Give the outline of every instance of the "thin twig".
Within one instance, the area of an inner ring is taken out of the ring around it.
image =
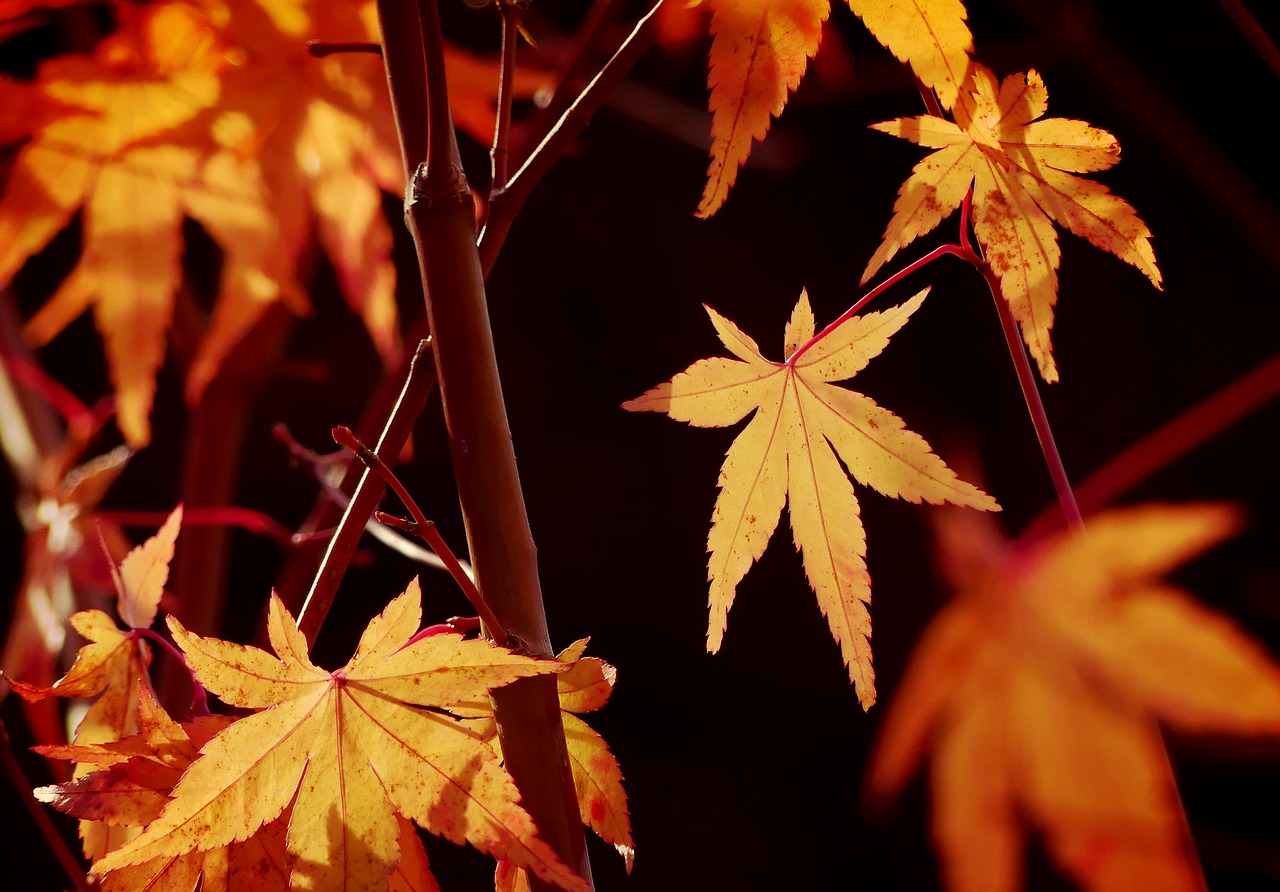
[[[855,303],[839,317],[795,350],[793,354],[787,358],[785,364],[793,369],[803,354],[825,338],[858,313],[869,303],[887,289],[911,274],[918,271],[939,258],[950,255],[958,256],[970,262],[975,262],[972,253],[959,245],[947,244],[935,249],[883,281]]]
[[[1243,376],[1128,447],[1090,475],[1075,491],[1082,511],[1086,515],[1096,512],[1120,495],[1280,395],[1280,354],[1277,354]],[[1052,525],[1052,517],[1046,512],[1037,517],[1023,536],[1036,536],[1048,532]]]
[[[554,123],[577,95],[595,69],[597,58],[602,55],[601,38],[607,33],[606,26],[612,21],[614,9],[619,5],[619,0],[595,0],[578,27],[573,46],[556,73],[550,98],[543,107],[537,108],[529,118],[520,150],[522,158],[527,149],[540,143]]]
[[[28,780],[12,749],[12,744],[4,720],[0,716],[0,761],[3,765],[3,771],[16,791],[24,806],[62,867],[79,892],[88,892],[92,889],[80,862],[70,849],[44,808],[35,798]]]
[[[346,53],[369,54],[381,56],[382,48],[380,44],[371,42],[333,42],[318,40],[309,40],[306,44],[307,50],[313,57],[322,58],[332,55]]]
[[[1276,76],[1280,78],[1280,52],[1275,43],[1248,9],[1240,0],[1219,0],[1220,4],[1255,50]]]
[[[520,39],[520,8],[515,0],[503,0],[499,3],[502,17],[502,56],[494,138],[491,150],[491,176],[490,195],[505,188],[507,182],[514,80],[516,61],[516,52]]]
[[[1074,530],[1083,529],[1083,519],[1067,474],[1063,465],[1026,351],[1018,327],[1007,302],[1001,294],[999,277],[986,261],[975,265],[989,286],[1028,410],[1067,525]]]
[[[488,219],[478,241],[481,265],[485,276],[490,272],[514,220],[527,198],[559,157],[588,125],[594,114],[647,48],[656,22],[656,14],[666,0],[661,0],[641,19],[618,50],[572,104],[504,188],[491,196]]]
[[[423,538],[442,560],[455,580],[484,622],[492,639],[500,645],[506,646],[508,639],[505,631],[469,575],[464,571],[455,555],[396,475],[381,460],[378,455],[358,440],[350,429],[344,426],[336,426],[331,433],[335,442],[351,450],[366,467],[378,475],[395,493],[412,517],[414,523],[400,527]]]
[[[362,475],[355,491],[329,544],[298,617],[299,628],[310,645],[314,643],[365,526],[385,490],[385,485],[378,476],[367,470]],[[409,368],[409,372],[399,398],[391,411],[375,451],[389,465],[396,461],[436,382],[435,366],[428,360],[428,341],[419,344]]]

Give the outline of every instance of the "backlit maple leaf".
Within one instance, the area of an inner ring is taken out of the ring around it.
[[[1280,666],[1232,623],[1158,577],[1234,532],[1236,513],[1222,506],[1152,506],[1113,511],[1090,520],[1086,530],[1019,547],[1005,543],[991,525],[971,516],[944,528],[944,551],[959,591],[924,634],[891,707],[871,762],[868,790],[873,799],[896,796],[927,751],[932,753],[933,827],[949,888],[963,892],[1010,892],[1020,887],[1023,837],[1034,831],[1058,866],[1087,890],[1191,892],[1205,888],[1188,847],[1180,805],[1157,723],[1183,731],[1280,736]]]
[[[34,791],[36,798],[82,820],[96,821],[117,827],[142,828],[161,814],[178,779],[197,757],[199,748],[235,719],[225,716],[206,716],[182,725],[171,720],[145,685],[139,688],[139,733],[116,742],[86,746],[49,746],[36,748],[46,756],[74,760],[79,768],[78,779],[70,783],[40,787]],[[246,840],[210,850],[167,855],[108,874],[100,885],[104,892],[131,892],[140,888],[155,892],[191,892],[200,880],[202,889],[219,890],[241,888],[251,876],[254,890],[283,892],[288,886],[288,870],[284,842],[286,823],[280,819]],[[233,887],[232,876],[240,883]]]
[[[755,142],[764,139],[772,118],[781,114],[790,93],[800,84],[809,61],[819,49],[823,24],[830,13],[830,0],[706,0],[712,11],[709,86],[711,93],[709,107],[713,116],[711,159],[706,186],[696,215],[709,218],[724,203],[740,169]],[[951,107],[968,70],[972,39],[965,22],[966,14],[961,0],[847,0],[872,34],[902,61],[909,63],[927,86],[935,88],[944,107]]]
[[[864,283],[901,248],[935,228],[943,218],[959,207],[972,183],[974,230],[993,271],[1000,277],[1001,290],[1046,381],[1058,380],[1050,341],[1060,253],[1053,221],[1140,269],[1158,289],[1161,283],[1147,227],[1129,204],[1102,185],[1073,175],[1108,169],[1119,160],[1120,146],[1110,133],[1073,119],[1044,118],[1048,93],[1038,72],[1012,74],[1000,84],[989,69],[975,64],[972,78],[954,109],[955,122],[928,115],[876,124],[873,128],[939,150],[918,163],[901,189],[882,242],[863,274]]]
[[[609,700],[616,678],[616,668],[597,657],[582,657],[589,639],[579,639],[559,654],[556,659],[572,667],[556,677],[566,743],[582,821],[623,856],[627,873],[631,871],[635,856],[626,794],[622,786],[623,777],[620,766],[603,738],[576,714],[597,710]],[[528,888],[527,876],[508,862],[500,862],[495,872],[495,892],[514,892]]]
[[[449,705],[485,697],[489,690],[523,677],[566,670],[565,664],[520,656],[480,641],[468,641],[455,634],[435,635],[410,643],[422,618],[417,581],[368,625],[349,664],[333,673],[313,665],[307,655],[307,643],[277,597],[272,597],[267,631],[278,658],[263,651],[194,635],[170,618],[170,626],[197,679],[229,704],[261,711],[237,721],[208,743],[174,789],[172,801],[142,835],[93,866],[97,875],[158,857],[220,846],[249,837],[292,805],[286,841],[294,888],[384,889],[400,855],[398,813],[455,842],[469,841],[480,850],[511,861],[566,889],[585,892],[587,887],[536,834],[532,820],[518,803],[518,793],[482,734],[448,711]]]
[[[870,582],[865,563],[866,543],[854,490],[837,454],[855,479],[891,497],[996,510],[996,501],[975,487],[958,479],[921,437],[906,429],[901,419],[864,396],[831,384],[852,377],[878,354],[924,300],[925,290],[898,308],[856,316],[803,352],[793,364],[765,360],[755,343],[712,309],[706,308],[722,342],[738,359],[705,359],[622,407],[634,411],[657,411],[697,426],[728,426],[755,412],[726,454],[708,542],[710,594],[709,651],[718,651],[738,582],[762,554],[777,525],[784,502],[789,500],[792,531],[809,579],[855,683],[861,704],[868,709],[875,697],[870,639]],[[786,329],[785,350],[789,357],[814,336],[814,317],[803,292]]]
[[[182,217],[186,214],[206,222],[202,200],[225,184],[208,181],[202,163],[213,147],[197,133],[176,131],[219,101],[219,73],[229,62],[226,46],[208,40],[212,28],[197,8],[180,3],[159,3],[133,13],[131,26],[101,42],[91,57],[69,56],[52,59],[41,65],[36,92],[65,111],[42,123],[18,155],[0,200],[0,282],[9,281],[20,266],[65,225],[77,207],[84,206],[85,251],[78,265],[29,326],[29,337],[41,344],[90,306],[102,335],[116,393],[119,424],[127,440],[136,447],[149,440],[148,416],[180,271]]]
[[[130,553],[122,563],[117,577],[119,614],[130,626],[131,632],[122,631],[110,616],[99,610],[82,610],[68,618],[73,628],[91,643],[81,648],[71,669],[48,689],[12,679],[15,690],[27,701],[38,701],[51,696],[96,698],[75,730],[74,744],[87,745],[117,741],[138,732],[138,687],[150,685],[147,668],[151,659],[148,649],[135,630],[148,628],[154,620],[180,527],[182,511],[179,505],[156,535]],[[128,836],[90,821],[81,821],[80,830],[86,855],[95,860]]]

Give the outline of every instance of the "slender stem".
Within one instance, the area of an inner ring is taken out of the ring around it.
[[[1083,529],[1083,519],[1068,477],[1062,462],[1038,388],[1035,374],[1032,368],[1016,322],[1006,301],[1001,294],[999,278],[986,261],[975,265],[989,286],[1028,410],[1066,522],[1074,530]]]
[[[927,110],[931,116],[942,118],[945,116],[936,95],[934,91],[929,87],[916,75],[915,80],[918,91]]]
[[[381,44],[369,42],[333,42],[318,40],[308,40],[306,46],[308,51],[313,57],[322,58],[335,54],[350,53],[381,55],[382,49]]]
[[[13,752],[12,745],[4,720],[0,716],[0,762],[3,766],[3,770],[31,818],[62,867],[79,892],[90,892],[91,888],[82,865],[67,844],[44,808],[34,797],[31,786],[21,766]]]
[[[274,540],[282,546],[289,547],[293,545],[293,532],[275,519],[261,512],[241,507],[225,507],[221,508],[194,508],[183,512],[183,526],[233,526]],[[121,526],[159,527],[168,516],[164,512],[103,510],[96,513],[99,519]]]
[[[376,505],[385,491],[385,485],[380,477],[366,469],[360,478],[355,491],[342,516],[336,532],[330,541],[298,617],[299,628],[310,645],[314,644],[362,533]],[[412,429],[436,383],[435,367],[426,360],[428,341],[421,341],[417,347],[399,398],[391,410],[376,447],[377,455],[389,466],[397,460]]]
[[[1083,513],[1091,515],[1121,494],[1275,398],[1280,397],[1280,354],[1276,354],[1251,371],[1130,446],[1093,473],[1075,490]],[[1053,519],[1047,512],[1037,517],[1023,536],[1042,535],[1050,530]]]
[[[488,218],[479,240],[480,261],[485,277],[491,270],[514,220],[533,189],[559,157],[586,127],[614,87],[618,84],[647,48],[656,24],[656,14],[666,0],[660,0],[639,22],[609,61],[583,91],[524,163],[504,189],[494,192],[490,201]]]
[[[1276,76],[1280,78],[1280,52],[1275,43],[1241,0],[1218,0],[1221,5],[1256,51]]]
[[[499,3],[502,17],[502,55],[494,140],[491,151],[491,177],[490,194],[501,191],[507,183],[514,78],[516,63],[516,50],[520,40],[520,8],[514,0],[503,0]]]
[[[550,126],[555,122],[575,97],[594,71],[601,48],[601,39],[606,33],[606,27],[612,20],[614,10],[621,0],[593,0],[575,35],[573,48],[566,56],[555,76],[555,85],[550,98],[544,107],[535,110],[528,121],[521,152],[539,143],[546,135]]]
[[[191,669],[182,652],[172,643],[155,631],[149,629],[135,629],[130,633],[133,638],[146,638],[158,644],[186,670],[191,681],[194,691],[192,703],[193,713],[197,716],[206,716],[210,714],[207,696],[207,691]]]
[[[336,426],[332,433],[335,442],[351,450],[365,466],[380,476],[385,483],[392,489],[413,518],[412,525],[400,527],[418,535],[426,541],[445,564],[452,576],[485,623],[493,640],[502,646],[506,646],[508,639],[505,631],[478,589],[447,544],[396,475],[381,460],[378,455],[358,440],[350,429],[344,426]]]
[[[795,365],[805,352],[830,335],[837,329],[863,309],[867,304],[891,286],[943,256],[953,255],[972,262],[972,253],[959,245],[947,244],[935,249],[896,273],[872,289],[835,320],[799,347],[786,361],[787,366],[794,369]]]

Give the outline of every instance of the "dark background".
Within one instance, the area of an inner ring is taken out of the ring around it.
[[[857,299],[859,277],[889,218],[896,190],[924,150],[867,129],[868,124],[921,111],[912,81],[839,2],[820,58],[719,214],[709,222],[693,218],[706,167],[705,44],[650,53],[580,141],[541,184],[518,221],[488,285],[493,326],[553,637],[558,647],[590,634],[590,651],[619,667],[615,697],[590,723],[609,741],[626,774],[638,858],[629,881],[616,854],[591,842],[598,889],[937,889],[939,880],[927,833],[927,785],[918,778],[894,814],[871,820],[858,805],[867,752],[919,634],[948,595],[933,566],[929,510],[858,488],[868,540],[880,705],[862,713],[784,525],[740,586],[721,654],[706,655],[706,537],[720,462],[738,429],[696,430],[657,415],[623,413],[618,404],[720,349],[700,304],[710,303],[780,358],[783,325],[802,287],[808,288],[820,327]],[[1043,391],[1068,472],[1079,481],[1116,453],[1275,353],[1280,229],[1272,120],[1280,101],[1277,78],[1217,3],[969,1],[978,57],[1001,75],[1035,66],[1046,78],[1052,116],[1083,118],[1120,138],[1124,161],[1097,178],[1132,203],[1150,227],[1166,286],[1160,294],[1135,270],[1064,232],[1054,345],[1063,382]],[[855,382],[957,464],[968,462],[1002,504],[1005,529],[1014,533],[1054,498],[984,283],[966,266],[946,260],[889,293],[886,304],[933,284],[928,304]],[[1276,650],[1280,647],[1280,409],[1271,403],[1127,493],[1121,501],[1215,499],[1242,503],[1251,521],[1244,535],[1180,571],[1177,578]],[[237,502],[296,526],[310,508],[315,488],[269,434],[283,420],[305,444],[324,450],[330,425],[355,422],[378,375],[376,358],[321,260],[313,291],[316,314],[293,325],[287,356],[329,368],[324,380],[275,379],[261,395],[249,430]],[[1213,890],[1280,888],[1280,748],[1173,736],[1169,741],[1193,833]],[[183,417],[180,382],[169,368],[161,377],[154,444],[135,458],[108,500],[109,507],[168,510],[177,498]],[[406,560],[370,543],[371,564],[350,571],[316,654],[323,665],[344,663],[359,629],[416,571]],[[401,476],[457,548],[463,543],[437,397],[418,426],[415,458]],[[236,532],[226,635],[245,640],[282,565],[278,547]],[[84,317],[39,355],[44,366],[87,401],[103,394],[105,375],[91,321]],[[49,294],[79,249],[74,227],[17,278],[13,293],[27,315]],[[31,865],[57,886],[58,870],[6,788],[0,863]],[[427,840],[444,889],[482,888],[492,868],[476,854]],[[492,12],[444,3],[450,37],[478,49],[496,46]],[[448,578],[427,569],[422,580],[431,621],[467,610]],[[535,3],[535,34],[572,29],[579,3]],[[7,516],[3,595],[4,605],[20,575],[19,525]],[[2,64],[19,74],[42,51],[39,33],[0,49]],[[410,242],[397,230],[405,312],[420,306]],[[1032,841],[1028,889],[1064,888]],[[954,219],[902,254],[905,263],[952,236]],[[192,226],[188,258],[216,269],[217,256]],[[478,189],[488,174],[484,147],[463,147]],[[1255,2],[1263,26],[1275,34],[1280,21]]]

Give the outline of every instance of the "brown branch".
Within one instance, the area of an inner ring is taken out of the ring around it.
[[[489,274],[514,220],[533,189],[560,156],[588,125],[611,91],[623,78],[647,48],[656,24],[656,14],[665,0],[660,0],[639,22],[606,65],[587,86],[525,162],[506,187],[491,196],[488,219],[479,241],[479,253],[484,276]]]
[[[366,469],[362,474],[353,496],[343,513],[337,529],[329,544],[298,617],[299,628],[310,645],[314,643],[367,523],[386,489],[385,484],[379,476]],[[435,368],[426,359],[428,341],[422,341],[415,352],[400,396],[390,413],[375,450],[381,460],[389,466],[394,465],[436,382]]]
[[[459,498],[478,587],[509,633],[533,655],[553,657],[539,583],[535,548],[526,515],[493,346],[470,191],[461,166],[448,103],[443,43],[435,0],[420,0],[416,20],[407,3],[377,0],[393,104],[404,110],[410,96],[420,103],[424,85],[403,81],[394,61],[423,47],[426,61],[427,163],[417,165],[406,195],[406,217],[417,251]],[[564,735],[554,677],[525,678],[492,694],[505,763],[540,833],[562,860],[590,883],[591,874]],[[405,151],[421,139],[418,133],[401,135]],[[532,876],[531,887],[536,892],[555,888]],[[399,121],[419,129],[422,124],[401,114]],[[406,156],[406,169],[422,157]]]

